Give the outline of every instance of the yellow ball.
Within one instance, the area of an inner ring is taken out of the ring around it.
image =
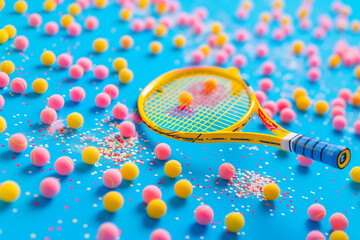
[[[156,10],[155,8],[156,13],[160,15],[166,13],[168,9],[167,4],[165,3],[160,3],[155,6]]]
[[[13,25],[9,24],[10,25],[6,25],[3,29],[7,32],[8,36],[9,39],[14,38],[17,32],[17,31],[15,27]]]
[[[250,0],[243,0],[241,4],[243,8],[248,10],[252,9],[253,5],[252,1]]]
[[[139,173],[139,169],[137,165],[135,163],[131,162],[126,162],[121,168],[120,170],[123,178],[128,181],[131,181],[138,177]]]
[[[4,0],[0,0],[0,11],[4,8],[5,4],[5,1]]]
[[[51,12],[55,10],[57,6],[57,2],[54,0],[46,0],[43,5],[43,9],[47,12]]]
[[[358,93],[354,93],[356,94],[353,94],[352,98],[352,102],[353,106],[358,107],[360,104],[360,94]]]
[[[26,11],[28,7],[27,2],[22,0],[18,0],[20,1],[16,1],[14,5],[14,8],[17,13],[22,13]]]
[[[192,94],[186,91],[184,92],[182,92],[179,96],[179,105],[182,106],[188,106],[192,104],[193,98]]]
[[[132,46],[133,48],[134,42],[133,38],[129,35],[125,35],[121,37],[120,40],[120,46],[124,49],[130,49]]]
[[[41,94],[47,91],[48,87],[48,83],[45,79],[39,78],[35,80],[34,80],[32,84],[32,88],[36,93]]]
[[[99,9],[104,8],[107,6],[108,2],[107,0],[95,0],[94,2],[94,6]]]
[[[211,31],[213,34],[217,34],[221,32],[223,29],[223,27],[221,23],[219,22],[214,22],[211,26]]]
[[[146,209],[149,216],[150,217],[154,219],[158,219],[162,217],[166,212],[167,210],[167,206],[165,202],[163,200],[159,199],[155,199],[151,201],[150,202]]]
[[[12,202],[18,199],[21,191],[19,186],[16,182],[8,180],[8,181],[3,182],[0,186],[0,199],[5,202]]]
[[[321,115],[325,114],[328,110],[329,109],[329,105],[328,105],[327,101],[323,100],[320,100],[316,102],[315,105],[315,109],[317,114]]]
[[[3,61],[0,65],[0,68],[1,72],[5,72],[6,73],[9,75],[14,72],[15,68],[15,66],[13,62],[9,60],[7,60]]]
[[[56,59],[56,58],[55,54],[51,51],[44,51],[46,52],[42,53],[41,57],[41,61],[45,66],[49,66],[55,63]]]
[[[128,64],[126,59],[121,57],[116,58],[113,62],[113,67],[115,71],[119,72],[123,69],[127,68]]]
[[[7,127],[7,123],[5,119],[1,116],[0,117],[0,133],[2,133]]]
[[[192,185],[189,180],[184,179],[177,181],[174,188],[175,192],[176,195],[180,198],[185,198],[189,197],[192,193],[193,189]]]
[[[154,55],[160,54],[162,52],[163,48],[163,47],[162,43],[157,41],[154,41],[149,44],[149,48],[150,52]]]
[[[154,33],[156,37],[163,37],[167,34],[168,30],[166,26],[164,24],[161,24],[157,25],[154,29]]]
[[[358,33],[360,29],[360,21],[355,19],[351,22],[351,26],[353,33]]]
[[[279,197],[280,193],[280,189],[277,184],[273,183],[269,183],[264,187],[263,192],[264,198],[268,200],[273,201]]]
[[[94,40],[93,44],[93,48],[95,52],[100,53],[101,53],[107,50],[108,48],[108,41],[106,39],[102,38],[98,38]]]
[[[150,5],[150,1],[148,0],[139,0],[138,3],[139,8],[142,9],[146,8]]]
[[[230,232],[237,232],[242,229],[245,223],[245,220],[242,214],[237,212],[230,212],[225,218],[225,224],[227,228],[228,228]]]
[[[344,232],[339,230],[337,230],[333,231],[330,235],[329,240],[347,240],[349,239],[348,235]]]
[[[341,61],[341,57],[339,55],[333,54],[335,55],[330,56],[328,60],[329,64],[329,67],[332,68],[336,68],[340,66]]]
[[[179,34],[175,36],[174,35],[173,42],[174,46],[179,49],[184,47],[186,44],[186,39],[184,35],[180,34]]]
[[[350,172],[350,176],[353,181],[357,183],[360,183],[360,167],[358,166],[354,167],[353,167]]]
[[[2,44],[8,41],[9,37],[8,33],[4,29],[0,29],[0,44]]]
[[[299,87],[295,89],[293,93],[294,97],[295,100],[302,96],[307,96],[307,92],[306,89],[302,88],[303,87]]]
[[[292,44],[294,54],[298,55],[301,54],[304,48],[304,44],[301,40],[297,40],[293,42],[293,46]]]
[[[268,12],[263,12],[262,14],[261,12],[260,19],[261,21],[267,23],[269,23],[272,19],[271,14]]]
[[[77,16],[81,14],[82,10],[82,8],[80,4],[78,3],[72,3],[68,5],[68,9],[67,9],[70,14],[74,16]]]
[[[131,9],[124,7],[126,8],[122,8],[119,13],[120,19],[123,21],[129,21],[132,17],[132,13]]]
[[[73,16],[69,14],[66,14],[62,16],[60,20],[60,24],[63,28],[67,28],[73,21],[74,23],[74,18]]]
[[[205,56],[208,56],[211,51],[211,47],[209,45],[205,44],[201,45],[199,49],[203,52]]]
[[[114,191],[111,191],[104,195],[103,200],[103,204],[105,208],[108,212],[114,212],[118,210],[122,207],[124,203],[124,199],[122,195],[118,192]]]
[[[167,162],[164,168],[164,171],[167,176],[171,178],[175,178],[180,175],[180,174],[182,171],[182,167],[180,162],[175,160],[171,160]]]
[[[228,36],[224,33],[221,33],[217,35],[217,40],[216,38],[217,42],[218,47],[219,46],[223,46],[228,40]]]
[[[357,66],[356,66],[354,70],[354,74],[356,78],[360,79],[360,65],[359,65]]]
[[[133,73],[130,69],[126,68],[122,69],[119,73],[119,78],[120,82],[125,84],[131,82],[133,78]]]
[[[310,107],[311,103],[310,98],[307,96],[301,96],[297,99],[296,100],[296,105],[299,110],[304,111],[305,111]]]
[[[84,120],[83,116],[80,113],[74,112],[70,114],[69,114],[67,118],[67,123],[69,127],[73,129],[77,129],[81,127],[83,124]]]
[[[83,161],[87,164],[92,165],[99,161],[100,157],[100,152],[97,148],[93,146],[89,146],[84,149],[82,153],[82,157]]]
[[[276,8],[282,8],[283,6],[283,1],[281,0],[277,0],[273,1],[273,7]]]

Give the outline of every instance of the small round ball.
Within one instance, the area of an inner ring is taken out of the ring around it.
[[[318,203],[314,204],[313,204],[309,207],[307,212],[309,217],[312,221],[319,222],[324,218],[326,214],[326,210],[324,206]]]
[[[180,175],[182,171],[182,167],[180,162],[175,160],[170,160],[165,164],[164,171],[167,176],[171,178],[175,178]]]
[[[28,145],[27,138],[22,134],[19,133],[15,134],[10,137],[8,142],[10,150],[15,153],[20,153],[26,150],[26,149]]]
[[[46,0],[43,4],[43,9],[47,12],[51,12],[55,10],[57,6],[57,2],[54,0]]]
[[[149,51],[154,55],[160,54],[162,52],[163,48],[163,46],[161,42],[156,41],[152,41],[149,45]]]
[[[354,124],[354,129],[356,134],[359,135],[360,135],[360,120],[357,120]]]
[[[60,175],[64,176],[68,175],[73,172],[74,168],[74,164],[73,160],[69,157],[65,156],[61,156],[63,157],[60,157],[56,160],[54,165],[55,169],[56,172]]]
[[[20,186],[15,182],[10,180],[6,181],[4,181],[4,182],[0,184],[0,199],[3,201],[8,203],[16,201],[19,197],[21,192]]]
[[[83,101],[86,95],[86,94],[85,90],[81,87],[78,86],[73,88],[70,91],[70,96],[71,100],[75,102],[79,102]]]
[[[149,203],[153,200],[157,199],[161,199],[162,195],[162,193],[160,189],[157,186],[153,185],[149,185],[145,187],[142,192],[142,196],[143,200],[147,203]]]
[[[159,37],[163,37],[167,35],[168,31],[167,27],[163,24],[158,24],[154,29],[154,33],[156,37],[161,38]]]
[[[10,78],[7,73],[3,72],[0,72],[0,88],[4,88],[5,87],[9,84],[10,80]]]
[[[283,109],[287,108],[291,108],[292,104],[291,103],[288,99],[282,98],[278,100],[277,100],[276,104],[276,108],[280,113]]]
[[[14,43],[15,49],[19,50],[17,51],[22,51],[26,50],[29,46],[29,41],[27,37],[25,36],[20,35],[15,38]]]
[[[25,91],[27,87],[27,83],[24,79],[20,78],[16,78],[12,80],[10,84],[10,89],[15,93],[19,94]]]
[[[121,57],[116,58],[113,62],[113,67],[115,71],[119,72],[123,69],[127,68],[128,64],[126,59]]]
[[[92,31],[95,30],[99,27],[99,21],[97,17],[93,16],[88,16],[85,20],[85,27],[88,31]]]
[[[150,238],[150,240],[171,240],[171,236],[169,232],[164,229],[161,229],[159,228],[155,230],[151,233]]]
[[[76,2],[74,3],[72,3],[68,5],[68,9],[67,9],[70,14],[74,16],[80,15],[82,11],[82,8],[80,4]]]
[[[176,48],[179,49],[183,48],[186,44],[186,39],[184,35],[180,34],[176,35],[175,35],[173,39],[173,43]]]
[[[50,154],[48,150],[46,148],[42,147],[36,147],[31,151],[30,156],[31,161],[35,166],[39,167],[43,166],[49,162],[50,158]]]
[[[20,1],[16,1],[14,5],[14,10],[18,13],[22,13],[26,11],[28,7],[28,6],[27,2],[23,0],[18,0]]]
[[[160,218],[166,213],[167,209],[166,203],[163,200],[159,199],[153,199],[148,205],[146,209],[149,216],[150,217],[154,219],[158,219]]]
[[[48,83],[45,79],[39,78],[35,80],[34,80],[32,84],[32,88],[35,93],[40,94],[41,94],[47,91],[48,87]]]
[[[132,17],[132,10],[130,8],[124,7],[120,10],[119,15],[120,19],[125,22],[130,20]]]
[[[224,163],[222,164],[221,164],[218,171],[221,178],[225,180],[229,180],[234,177],[236,173],[235,168],[232,164],[228,163]]]
[[[131,82],[133,79],[133,73],[130,69],[126,68],[122,69],[119,73],[119,79],[121,83],[125,84]]]
[[[112,84],[109,84],[104,87],[103,92],[109,95],[112,100],[118,97],[119,93],[119,89],[116,85]]]
[[[85,163],[89,165],[93,165],[99,161],[100,157],[101,157],[100,152],[97,147],[91,146],[89,146],[84,149],[82,153],[82,158]]]
[[[80,113],[74,112],[70,114],[69,114],[67,118],[67,123],[69,127],[73,129],[77,129],[81,127],[83,124],[84,120],[83,116]]]
[[[119,103],[118,103],[113,107],[112,111],[114,118],[119,119],[117,120],[121,120],[125,119],[128,114],[128,109],[126,105]]]
[[[192,104],[193,98],[192,94],[187,91],[182,92],[179,96],[179,102],[180,106],[190,106]]]
[[[108,4],[108,0],[94,0],[93,3],[94,1],[94,6],[98,9],[100,9],[105,8]]]
[[[348,220],[345,215],[344,215],[341,213],[333,213],[335,214],[331,215],[330,220],[329,218],[330,226],[335,230],[345,230],[348,226]]]
[[[295,89],[293,93],[295,101],[299,98],[303,96],[307,96],[307,90],[301,87],[299,87]]]
[[[307,167],[313,164],[314,160],[307,158],[301,155],[299,155],[297,159],[298,160],[300,165],[304,167]]]
[[[95,78],[99,80],[103,80],[109,76],[109,69],[104,65],[100,65],[96,66],[94,70],[94,74]]]
[[[98,38],[94,40],[93,44],[93,48],[96,53],[100,53],[105,52],[108,48],[108,41],[106,39],[102,38]]]
[[[161,143],[157,145],[154,150],[155,156],[160,160],[165,160],[169,158],[171,154],[171,147],[167,144],[165,143]]]
[[[136,134],[136,129],[134,123],[130,121],[123,121],[119,126],[119,131],[121,136],[126,137],[134,137]]]
[[[104,222],[106,223],[102,223],[98,229],[96,239],[99,240],[115,240],[119,238],[121,234],[121,230],[113,223],[109,222]]]
[[[59,31],[59,27],[58,23],[54,22],[55,21],[51,21],[47,23],[46,23],[44,27],[45,32],[46,34],[51,36],[56,35]]]
[[[296,115],[296,114],[293,109],[289,108],[284,108],[280,113],[280,118],[283,123],[289,123],[293,121],[295,119]]]
[[[358,166],[356,166],[352,168],[350,172],[350,176],[353,181],[357,183],[360,183],[360,167]]]
[[[228,228],[230,232],[237,232],[242,229],[245,223],[245,220],[242,214],[237,212],[230,212],[225,218],[225,224],[227,228]]]
[[[314,231],[309,232],[306,238],[306,240],[326,240],[325,236],[324,235],[324,234],[317,230],[312,230]]]
[[[74,21],[74,17],[73,16],[69,14],[66,14],[62,16],[60,20],[60,25],[64,28],[66,28]]]
[[[82,32],[82,28],[80,24],[76,22],[72,22],[68,27],[67,30],[67,34],[68,32],[69,36],[74,37],[79,36]]]
[[[110,96],[106,93],[100,93],[96,96],[95,101],[95,103],[97,107],[101,108],[105,108],[109,106],[111,102],[111,100]]]
[[[195,210],[194,216],[197,223],[201,225],[206,225],[212,222],[214,218],[214,213],[211,207],[207,205],[199,205]]]
[[[337,230],[333,231],[330,235],[329,240],[349,240],[349,239],[348,235],[344,232],[339,230]]]
[[[175,194],[180,198],[185,198],[189,197],[192,193],[193,189],[192,185],[189,180],[184,179],[177,181],[174,187]]]
[[[2,44],[8,41],[9,37],[7,32],[3,29],[0,29],[0,44]]]
[[[40,192],[44,198],[52,198],[57,195],[60,191],[61,187],[59,179],[52,177],[48,177],[44,179],[43,179],[40,184]]]
[[[320,115],[323,115],[328,111],[329,107],[329,103],[328,105],[327,101],[323,100],[318,100],[315,104],[315,109],[316,113]]]
[[[104,185],[108,188],[116,188],[121,184],[122,180],[122,175],[119,169],[112,168],[114,169],[109,169],[104,172],[103,177],[103,181]]]
[[[77,65],[81,66],[82,67],[84,72],[86,72],[90,70],[92,65],[92,63],[91,59],[84,57],[81,58],[77,60]]]
[[[15,67],[14,63],[10,60],[6,60],[4,61],[0,64],[0,68],[1,72],[4,72],[9,75],[15,71]]]
[[[274,85],[272,80],[268,78],[263,78],[259,83],[260,88],[265,92],[269,92],[273,87],[273,85]]]
[[[129,35],[125,35],[121,37],[119,43],[121,48],[125,50],[132,48],[134,44],[134,42],[133,38]]]
[[[64,54],[60,54],[57,59],[57,63],[60,67],[61,68],[65,69],[66,68],[67,68],[71,66],[73,62],[73,58],[70,54],[66,53],[62,53]]]
[[[306,111],[311,105],[311,101],[309,97],[307,96],[301,96],[296,99],[296,105],[298,109],[302,111]]]
[[[56,59],[56,58],[55,54],[51,51],[44,51],[46,52],[42,53],[41,57],[41,61],[45,66],[49,66],[55,63]]]
[[[280,193],[280,189],[278,185],[274,183],[268,183],[263,189],[263,194],[265,199],[270,201],[274,201],[275,200],[279,197]]]
[[[4,98],[0,93],[0,109],[4,106],[5,102]]]
[[[42,18],[40,14],[36,13],[34,13],[30,15],[28,19],[28,22],[31,27],[38,27],[40,26],[42,22]]]
[[[276,65],[271,61],[268,61],[264,62],[261,66],[262,71],[262,75],[267,76],[271,75],[276,69]]]
[[[74,65],[72,65],[69,69],[69,74],[72,79],[76,80],[81,78],[81,76],[82,78],[84,74],[84,70],[81,65],[76,64]]]
[[[14,36],[15,38],[15,36],[17,32],[16,28],[12,25],[10,24],[6,25],[3,29],[4,30],[7,32],[9,40],[10,38],[11,40]]]
[[[0,117],[0,133],[1,133],[7,128],[7,124],[5,119],[1,116]]]
[[[46,124],[50,125],[55,122],[57,118],[57,114],[55,110],[51,108],[46,108],[42,110],[40,114],[40,118],[43,123]]]
[[[120,170],[122,175],[125,180],[130,181],[134,180],[139,174],[139,169],[135,163],[131,162],[126,162],[121,168]]]
[[[332,121],[332,125],[334,129],[338,131],[342,131],[347,125],[347,121],[345,117],[340,115],[338,115],[334,117]]]
[[[124,203],[124,199],[122,195],[118,192],[114,191],[109,191],[111,192],[106,193],[103,198],[103,204],[105,208],[108,212],[115,212],[120,209],[123,205]]]

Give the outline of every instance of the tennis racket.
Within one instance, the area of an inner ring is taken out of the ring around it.
[[[232,142],[254,143],[268,145],[283,149],[329,165],[336,168],[343,169],[350,161],[351,153],[347,147],[331,144],[288,131],[280,126],[267,116],[255,96],[253,89],[240,76],[239,71],[235,68],[224,69],[216,67],[192,67],[184,69],[173,70],[158,77],[145,87],[138,98],[138,110],[141,118],[146,125],[154,131],[165,136],[178,140],[199,143]],[[249,132],[240,132],[250,121],[255,112],[262,122],[274,135]],[[185,91],[190,92],[194,98],[189,106],[179,106],[179,95]],[[216,80],[217,86],[211,93],[204,91],[204,82],[209,79]]]

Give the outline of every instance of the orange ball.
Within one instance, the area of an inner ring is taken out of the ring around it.
[[[192,104],[193,98],[192,94],[186,91],[182,93],[179,96],[179,102],[180,106],[188,106]]]

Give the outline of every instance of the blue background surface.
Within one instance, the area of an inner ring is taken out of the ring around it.
[[[88,9],[75,19],[82,25],[86,16],[95,14],[100,20],[100,28],[92,32],[85,31],[78,37],[71,39],[63,28],[56,36],[46,36],[43,30],[44,23],[51,20],[58,22],[60,14],[66,12],[67,1],[50,14],[42,11],[42,1],[29,1],[28,13],[39,12],[43,18],[43,25],[37,29],[29,27],[25,16],[14,13],[12,6],[13,1],[7,0],[5,9],[0,12],[0,28],[10,23],[16,26],[19,35],[28,36],[31,45],[22,55],[12,47],[13,39],[0,46],[1,60],[11,59],[18,68],[10,77],[20,76],[28,81],[26,95],[13,95],[8,87],[0,91],[7,102],[0,113],[8,122],[6,133],[0,134],[0,181],[13,180],[19,183],[22,192],[19,200],[10,204],[0,202],[0,239],[65,239],[94,239],[99,225],[105,221],[113,221],[122,231],[121,239],[147,239],[152,231],[159,227],[167,229],[174,239],[303,239],[310,230],[317,229],[328,234],[332,230],[327,220],[332,213],[340,212],[346,215],[350,223],[346,231],[351,239],[360,239],[359,196],[360,185],[349,180],[349,170],[358,164],[360,138],[355,135],[352,126],[358,116],[358,109],[348,105],[346,115],[349,127],[340,133],[333,130],[330,116],[317,117],[312,106],[306,113],[297,110],[297,118],[294,122],[284,125],[287,129],[334,143],[346,145],[352,150],[352,161],[343,172],[315,162],[310,168],[300,167],[295,155],[270,147],[231,143],[223,144],[191,144],[168,139],[150,131],[142,124],[136,126],[140,137],[136,146],[148,147],[129,160],[141,159],[139,178],[131,182],[124,181],[117,190],[122,193],[125,199],[124,207],[116,213],[108,213],[103,208],[101,198],[108,190],[103,186],[100,172],[116,165],[102,158],[97,166],[86,166],[81,159],[81,150],[85,144],[97,145],[89,141],[80,142],[80,133],[101,138],[106,135],[96,128],[117,132],[116,128],[109,127],[107,123],[99,124],[106,115],[111,115],[111,108],[118,102],[125,102],[131,111],[135,111],[137,98],[142,88],[156,77],[169,70],[189,65],[188,55],[206,39],[206,35],[194,38],[189,29],[177,28],[169,32],[168,36],[160,40],[164,45],[164,52],[157,56],[151,56],[148,51],[149,42],[156,39],[151,32],[132,34],[128,27],[129,23],[122,23],[117,16],[121,6],[113,4],[102,10]],[[273,77],[275,88],[268,96],[272,101],[282,97],[291,98],[293,89],[297,86],[306,87],[312,100],[325,99],[329,101],[336,97],[340,88],[345,87],[355,90],[359,83],[353,76],[351,68],[327,69],[326,62],[336,41],[344,37],[349,43],[358,45],[359,37],[349,32],[342,33],[332,30],[324,41],[314,41],[310,32],[299,31],[296,26],[295,34],[282,43],[273,42],[269,36],[262,38],[252,37],[246,45],[234,43],[237,48],[236,52],[249,56],[249,64],[242,71],[243,76],[256,89],[260,77],[258,69],[263,60],[254,59],[254,47],[261,42],[267,42],[270,47],[269,59],[276,61],[277,70]],[[45,49],[54,51],[56,55],[69,51],[77,59],[84,56],[90,57],[94,64],[103,64],[112,69],[112,60],[118,57],[126,58],[134,75],[134,81],[126,85],[120,84],[115,71],[104,81],[95,80],[91,72],[86,73],[83,78],[74,81],[69,79],[67,70],[59,69],[55,63],[51,68],[41,65],[40,56]],[[272,203],[253,197],[237,198],[235,188],[217,177],[217,170],[222,162],[231,162],[239,172],[246,170],[273,177],[279,182],[282,197]],[[236,28],[244,27],[251,31],[258,18],[260,12],[270,10],[270,1],[255,1],[249,20],[240,23],[233,15],[239,1],[213,1],[198,0],[194,1],[182,1],[182,8],[189,12],[199,6],[206,6],[210,13],[207,24],[215,20],[223,22],[226,32],[232,37]],[[46,105],[46,99],[54,93],[64,94],[66,106],[58,112],[58,119],[65,119],[68,114],[75,111],[82,113],[85,118],[84,126],[76,131],[70,131],[57,138],[47,133],[45,125],[40,123],[39,114]],[[173,147],[171,158],[181,161],[183,167],[182,178],[190,179],[194,187],[193,194],[187,200],[178,199],[173,190],[174,180],[164,177],[163,167],[165,163],[155,160],[153,149],[158,142],[167,142]],[[322,66],[322,78],[315,85],[306,79],[306,63],[303,57],[293,57],[290,51],[291,42],[296,39],[302,39],[305,43],[314,42],[321,48]],[[61,177],[61,193],[51,200],[40,197],[39,182],[47,176],[58,176],[52,168],[55,159],[65,154],[75,160],[75,171],[67,177]],[[32,146],[20,154],[11,153],[6,143],[9,136],[18,132],[24,133],[35,146],[47,146],[51,154],[50,164],[38,169],[32,165],[29,156]],[[158,220],[149,219],[141,198],[141,191],[147,184],[159,184],[168,207],[166,215]],[[109,83],[118,84],[121,95],[104,111],[94,105],[95,96]],[[224,227],[224,216],[232,211],[238,211],[244,214],[246,224],[239,234],[227,233]],[[194,221],[193,210],[202,203],[211,205],[215,213],[214,225],[200,226]],[[327,215],[321,223],[314,223],[307,218],[307,208],[317,201],[327,208]],[[78,104],[71,103],[68,92],[74,85],[86,88],[86,100]],[[31,83],[37,76],[49,80],[49,90],[40,96],[31,90]],[[315,27],[317,16],[321,13],[330,13],[330,1],[315,1],[311,17]],[[95,54],[90,46],[97,36],[109,39],[109,50],[102,54]],[[183,50],[175,50],[172,45],[172,36],[182,32],[188,37],[188,46]],[[127,51],[120,50],[118,43],[120,36],[131,33],[135,41],[135,47]],[[294,17],[299,1],[287,1],[285,11]],[[268,131],[255,120],[245,130],[261,132]],[[359,18],[359,1],[348,1],[354,10],[351,19]],[[209,59],[205,64],[214,64]]]

